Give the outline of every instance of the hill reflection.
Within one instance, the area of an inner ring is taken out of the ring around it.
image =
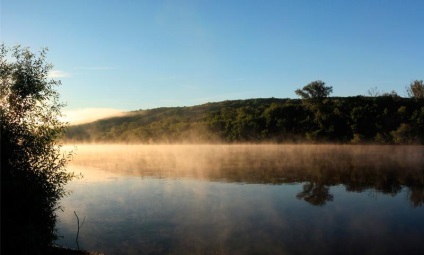
[[[296,197],[313,205],[322,206],[336,198],[330,191],[330,187],[343,185],[348,192],[362,192],[368,190],[387,195],[394,196],[404,190],[412,206],[417,207],[422,206],[424,202],[424,146],[361,146],[339,145],[79,145],[75,159],[72,164],[81,167],[94,167],[112,173],[117,176],[134,176],[164,178],[186,178],[216,182],[226,182],[252,184],[268,184],[273,185],[299,183],[303,184],[303,188]]]

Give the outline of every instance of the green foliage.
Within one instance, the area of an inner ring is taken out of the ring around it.
[[[188,142],[192,143],[237,142],[278,142],[289,143],[293,142],[372,143],[388,144],[399,143],[412,143],[419,144],[424,142],[424,100],[388,96],[364,97],[326,98],[309,101],[294,99],[278,99],[274,98],[227,101],[190,107],[162,108],[132,112],[123,117],[118,117],[77,126],[71,126],[66,136],[66,140],[71,142],[115,142],[138,143],[181,143]],[[406,133],[402,124],[409,124],[410,130]]]
[[[393,137],[393,141],[398,144],[402,144],[413,143],[415,139],[414,138],[414,134],[412,129],[410,125],[408,124],[402,123],[397,130],[391,132],[391,133]]]
[[[2,254],[39,254],[57,238],[55,230],[56,218],[55,211],[58,207],[59,200],[66,194],[64,186],[74,175],[65,171],[65,165],[70,155],[60,155],[60,145],[57,141],[63,136],[66,126],[58,120],[62,104],[58,102],[59,96],[53,88],[61,83],[47,78],[52,66],[45,63],[45,55],[47,50],[43,49],[38,56],[30,52],[28,48],[15,47],[10,49],[1,44],[0,54],[1,58],[0,74],[1,78],[0,105],[1,129],[1,179],[2,205],[1,221],[2,233],[1,237],[2,247]]]
[[[299,96],[304,99],[312,99],[319,98],[317,99],[328,97],[332,92],[332,87],[330,86],[325,86],[325,82],[318,80],[319,81],[314,81],[308,84],[301,89],[298,89],[294,92]]]

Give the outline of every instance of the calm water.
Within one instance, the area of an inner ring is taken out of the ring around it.
[[[85,221],[79,232],[79,245],[81,249],[100,251],[109,254],[424,254],[424,146],[360,146],[284,145],[151,145],[141,146],[109,145],[95,146],[84,145],[78,147],[75,158],[69,167],[71,171],[83,173],[84,178],[70,183],[67,188],[73,193],[62,201],[65,212],[59,212],[60,222],[58,226],[59,233],[65,236],[56,243],[70,247],[76,247],[77,222],[74,211]]]

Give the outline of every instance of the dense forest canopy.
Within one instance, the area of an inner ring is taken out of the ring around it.
[[[415,81],[410,88],[411,98],[403,98],[394,93],[383,93],[378,96],[328,97],[333,87],[325,87],[323,82],[314,84],[318,86],[322,93],[316,97],[306,86],[299,92],[310,92],[301,99],[282,99],[274,98],[225,101],[189,107],[176,107],[134,111],[129,113],[125,116],[106,119],[83,125],[71,126],[64,139],[68,142],[113,142],[136,143],[173,143],[190,142],[195,143],[216,142],[220,143],[247,142],[267,142],[290,143],[296,142],[319,143],[366,143],[389,144],[424,144],[424,98],[420,97],[419,86],[415,83],[423,81]]]

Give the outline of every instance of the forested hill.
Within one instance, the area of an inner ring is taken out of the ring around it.
[[[297,142],[368,143],[391,144],[424,144],[424,99],[404,98],[396,96],[387,95],[376,97],[336,97],[317,99],[279,99],[275,98],[226,101],[189,107],[180,107],[160,108],[130,112],[125,116],[105,119],[86,124],[71,126],[67,132],[64,142],[113,142],[136,143],[177,143],[188,142],[192,143],[221,142],[227,143],[238,142],[277,142],[286,143]]]

